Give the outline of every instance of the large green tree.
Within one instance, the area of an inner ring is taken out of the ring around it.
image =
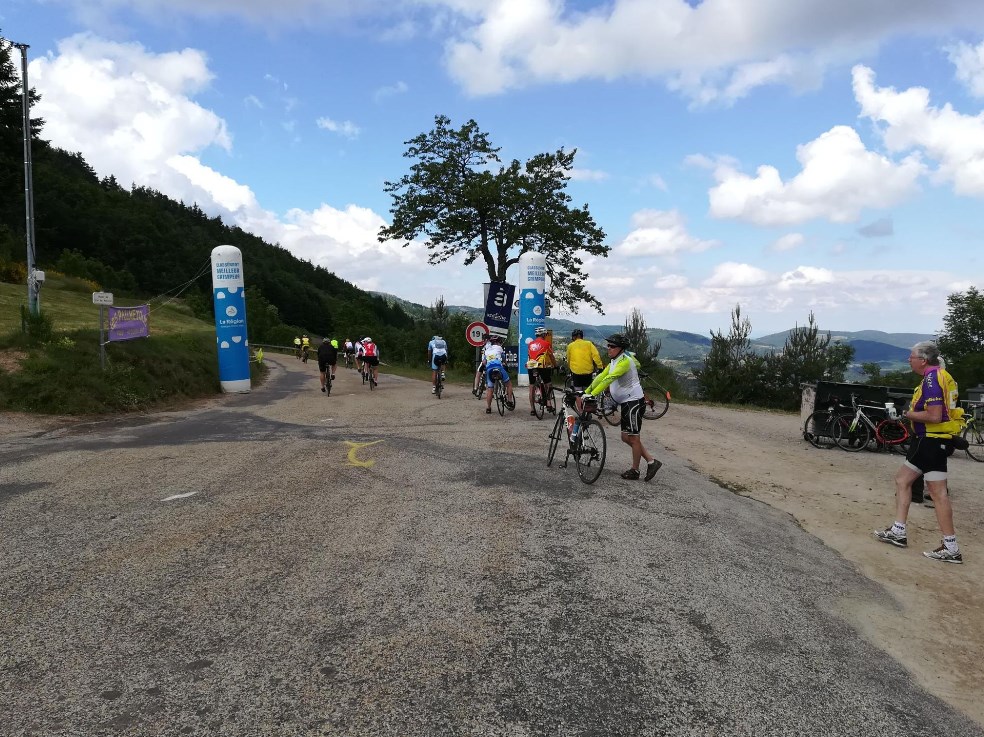
[[[947,300],[948,311],[943,320],[945,326],[938,336],[937,345],[948,362],[958,362],[965,355],[976,353],[984,353],[984,295],[977,288],[972,286],[964,293],[959,292],[949,295]]]
[[[473,119],[455,130],[447,116],[435,116],[435,128],[408,141],[404,157],[414,161],[409,172],[394,182],[385,182],[385,189],[393,198],[391,226],[380,228],[379,240],[403,240],[405,246],[421,237],[430,251],[429,262],[436,265],[463,253],[466,266],[482,258],[491,281],[505,281],[508,268],[518,262],[521,254],[534,249],[545,256],[552,300],[576,312],[582,303],[602,311],[600,302],[586,290],[583,255],[607,256],[604,231],[597,226],[586,205],[580,208],[570,207],[571,197],[565,192],[577,150],[538,154],[523,164],[514,159],[508,166],[501,166],[498,151]]]

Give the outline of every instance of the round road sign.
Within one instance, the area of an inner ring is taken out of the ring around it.
[[[476,347],[481,347],[487,340],[489,333],[489,328],[484,322],[476,321],[469,324],[466,329],[466,338],[469,343]]]

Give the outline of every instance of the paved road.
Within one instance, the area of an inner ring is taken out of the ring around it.
[[[884,600],[888,596],[779,512],[721,489],[660,449],[666,465],[653,484],[620,480],[629,455],[612,432],[609,467],[594,487],[582,485],[573,471],[544,466],[548,421],[538,422],[520,407],[507,417],[486,416],[466,389],[453,386],[437,401],[420,382],[386,376],[372,394],[343,368],[331,398],[317,392],[313,365],[274,357],[270,380],[251,395],[229,397],[195,410],[8,433],[0,446],[0,735],[579,735],[982,735],[981,728],[918,688],[902,669],[831,613],[845,596]]]

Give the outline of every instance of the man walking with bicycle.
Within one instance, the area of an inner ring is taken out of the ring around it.
[[[960,431],[961,422],[956,418],[958,390],[956,382],[940,365],[941,360],[937,346],[932,341],[924,341],[914,345],[910,352],[909,361],[912,371],[922,376],[922,381],[913,394],[909,410],[903,413],[903,417],[912,423],[915,435],[905,462],[895,476],[896,494],[896,520],[888,529],[873,531],[878,540],[903,548],[907,547],[907,517],[912,495],[912,485],[920,475],[925,479],[925,486],[933,500],[937,519],[943,536],[942,543],[937,549],[922,553],[925,557],[936,561],[959,564],[963,563],[954,528],[952,508],[947,489],[947,460],[953,436]]]
[[[535,379],[538,374],[542,382],[543,401],[548,401],[552,391],[552,376],[556,361],[549,338],[548,330],[544,327],[536,327],[534,339],[529,342],[527,346],[529,360],[527,366],[530,375],[529,396],[531,410],[530,414],[534,416],[537,414],[535,407]],[[553,407],[547,407],[551,413],[555,411]]]
[[[608,366],[599,374],[585,391],[583,396],[578,402],[579,413],[584,400],[598,398],[607,388],[614,401],[618,403],[621,415],[621,440],[630,446],[632,454],[632,467],[621,474],[622,479],[632,480],[640,478],[639,464],[643,458],[648,463],[644,479],[649,482],[663,465],[643,447],[640,436],[642,420],[645,409],[645,397],[639,378],[635,359],[626,352],[630,345],[628,339],[618,332],[606,338],[607,350],[611,360]]]

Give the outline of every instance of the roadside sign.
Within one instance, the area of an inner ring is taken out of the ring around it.
[[[489,328],[484,322],[476,321],[469,324],[466,329],[466,339],[472,346],[481,347],[485,342],[489,333]]]
[[[105,292],[92,292],[92,302],[97,305],[112,306],[113,304],[113,294]]]

